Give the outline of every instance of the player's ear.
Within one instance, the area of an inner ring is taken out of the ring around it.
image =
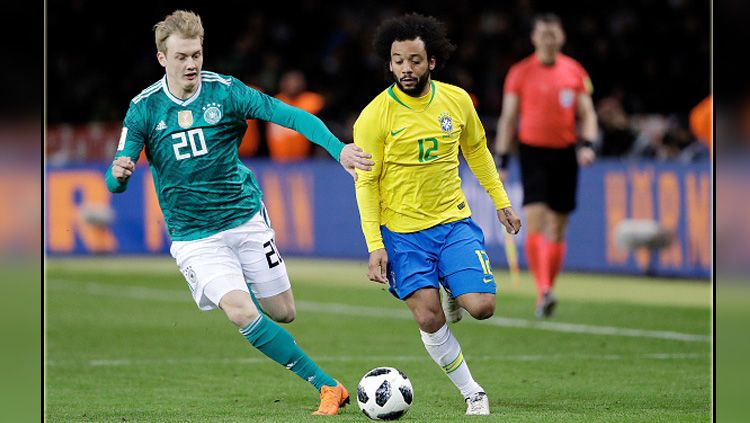
[[[434,56],[432,56],[429,61],[429,70],[432,71],[435,69],[436,65],[436,60]]]
[[[167,62],[165,54],[160,51],[157,51],[157,59],[161,66],[166,68]]]

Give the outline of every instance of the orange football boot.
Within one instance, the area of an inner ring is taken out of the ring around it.
[[[316,415],[334,415],[338,414],[339,408],[343,408],[350,403],[350,396],[347,390],[340,382],[336,381],[337,383],[336,387],[322,386],[320,394],[320,404],[319,409],[311,414]]]

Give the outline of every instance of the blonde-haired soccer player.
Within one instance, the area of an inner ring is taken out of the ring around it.
[[[481,229],[470,218],[471,213],[460,185],[458,153],[460,149],[468,164],[495,204],[499,220],[510,234],[520,230],[520,220],[513,211],[488,149],[485,134],[470,97],[462,88],[431,80],[431,72],[442,65],[454,48],[448,40],[443,25],[434,18],[412,14],[386,20],[376,31],[374,46],[379,56],[386,62],[395,82],[365,107],[354,126],[354,142],[371,154],[375,164],[370,172],[360,172],[355,186],[362,227],[370,255],[368,276],[371,281],[390,284],[390,292],[408,305],[419,327],[422,340],[430,356],[442,368],[464,397],[469,415],[489,415],[489,401],[483,388],[473,379],[458,342],[447,326],[445,313],[441,307],[439,290],[441,283],[448,295],[444,303],[454,301],[476,319],[487,319],[494,314],[496,288]]]
[[[272,122],[296,130],[323,147],[355,177],[354,168],[368,169],[367,155],[353,144],[345,145],[335,137],[317,117],[252,89],[233,77],[203,70],[203,27],[199,16],[189,11],[176,11],[154,26],[158,61],[165,69],[165,76],[133,98],[124,121],[115,159],[106,175],[106,185],[112,193],[124,193],[141,151],[145,149],[159,201],[171,241],[170,251],[185,279],[198,308],[202,310],[221,309],[253,347],[312,385],[320,392],[320,406],[314,414],[334,415],[349,401],[349,394],[343,385],[324,372],[297,344],[291,335],[275,322],[291,322],[295,317],[295,304],[285,265],[275,246],[274,233],[261,200],[262,192],[253,174],[238,158],[238,148],[247,126],[246,120],[255,118]],[[254,304],[253,294],[262,309]]]

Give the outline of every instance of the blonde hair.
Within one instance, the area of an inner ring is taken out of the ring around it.
[[[166,45],[166,41],[169,36],[176,33],[185,38],[194,38],[199,37],[202,45],[204,37],[204,30],[201,19],[198,15],[190,11],[181,10],[177,10],[165,17],[165,19],[154,25],[156,47],[159,52],[166,53],[167,49]]]

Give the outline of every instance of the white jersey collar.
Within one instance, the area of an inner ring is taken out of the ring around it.
[[[162,79],[162,88],[167,97],[175,103],[181,106],[186,106],[190,104],[200,95],[202,88],[202,84],[201,79],[199,74],[198,83],[198,87],[196,91],[192,95],[186,99],[180,99],[171,94],[168,87],[167,78],[166,73]]]

